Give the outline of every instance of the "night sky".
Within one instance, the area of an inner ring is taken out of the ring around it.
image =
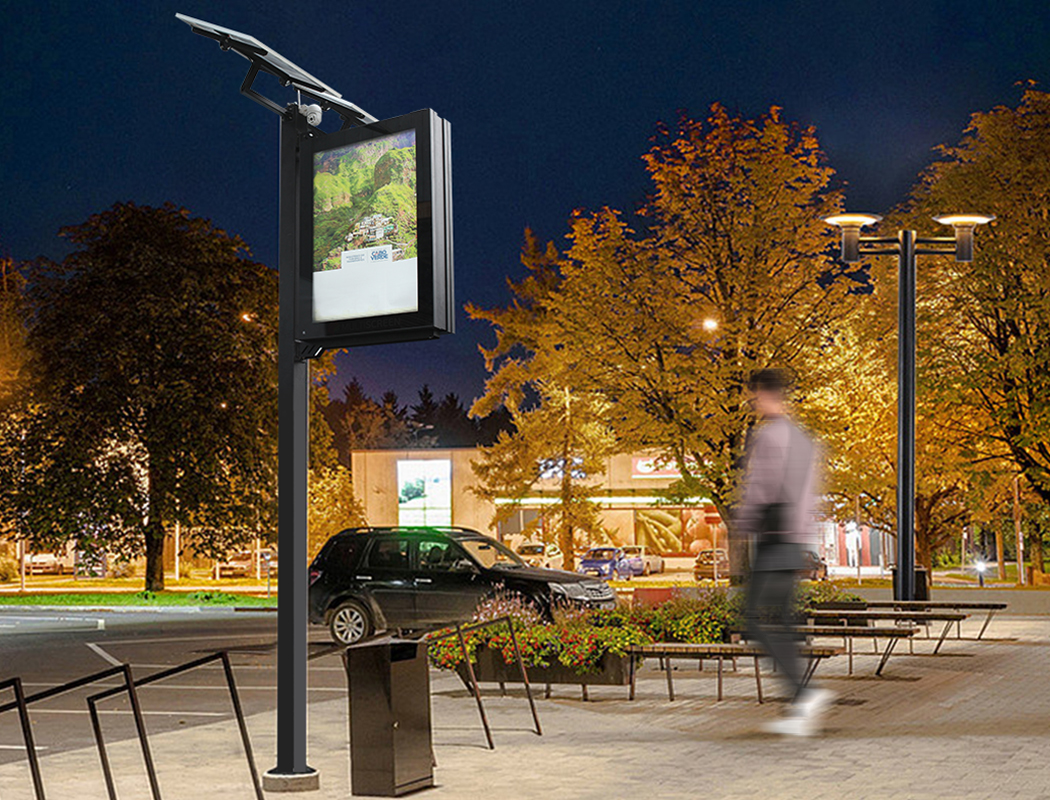
[[[429,106],[453,124],[457,301],[496,306],[508,300],[505,278],[522,274],[518,258],[524,227],[561,243],[572,208],[636,207],[649,189],[640,159],[659,120],[673,122],[680,108],[701,116],[715,100],[751,116],[780,104],[787,118],[813,124],[854,210],[883,211],[902,199],[937,144],[957,140],[971,112],[1018,101],[1020,79],[1050,83],[1050,4],[1043,2],[610,2],[479,2],[455,1],[227,2],[33,2],[10,0],[0,7],[0,182],[4,200],[0,223],[0,253],[21,259],[66,253],[55,232],[121,200],[157,205],[169,199],[245,238],[260,261],[277,265],[277,117],[237,93],[249,62],[194,34],[173,16],[178,11],[253,35],[381,119]],[[371,393],[393,388],[407,401],[425,381],[439,394],[455,390],[468,400],[480,392],[486,374],[476,344],[493,340],[487,325],[468,322],[461,311],[456,335],[437,341],[359,349],[339,359],[340,382],[356,375]],[[259,83],[283,104],[294,97],[274,82]]]

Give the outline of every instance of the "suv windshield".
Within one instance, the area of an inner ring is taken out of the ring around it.
[[[624,547],[623,551],[625,555],[640,555],[642,551],[640,547],[634,546]]]
[[[523,545],[518,548],[518,553],[521,555],[542,555],[544,552],[544,545]]]
[[[497,541],[486,539],[476,539],[466,538],[457,541],[479,564],[486,568],[502,567],[513,568],[525,567],[524,563],[518,555]]]
[[[602,560],[610,560],[616,558],[617,551],[612,548],[597,548],[589,551],[586,556],[587,559]]]

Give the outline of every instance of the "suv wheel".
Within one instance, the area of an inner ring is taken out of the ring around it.
[[[373,626],[369,613],[363,605],[353,600],[347,600],[340,604],[332,613],[329,620],[329,628],[332,639],[337,643],[343,645],[349,645],[356,644],[372,634]]]

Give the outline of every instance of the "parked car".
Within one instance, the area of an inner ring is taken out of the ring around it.
[[[55,553],[33,553],[26,556],[26,573],[31,575],[48,574],[60,575],[64,572],[73,570],[67,570],[62,560]]]
[[[255,550],[242,550],[235,553],[225,561],[218,564],[218,574],[220,578],[235,578],[239,577],[254,578],[256,574],[255,565]],[[270,576],[275,578],[277,570],[277,562],[276,553],[270,549],[261,549],[259,553],[259,574],[265,578],[266,572],[266,563],[268,558],[270,563]]]
[[[828,580],[828,566],[825,560],[815,552],[808,550],[803,550],[803,554],[804,566],[800,574],[801,578],[811,580]]]
[[[397,527],[352,528],[330,537],[309,568],[309,616],[311,623],[327,625],[333,639],[340,644],[353,644],[381,630],[426,631],[472,620],[479,603],[504,591],[518,595],[549,620],[556,605],[564,604],[590,608],[614,608],[616,595],[605,583],[566,571],[529,567],[518,554],[499,542],[476,531],[457,527]]]
[[[641,575],[644,567],[639,561],[634,563],[626,557],[622,548],[612,546],[592,547],[580,560],[577,572],[586,575],[590,575],[608,580],[628,580],[635,575]]]
[[[632,561],[632,567],[636,567],[640,561],[641,570],[641,574],[646,575],[663,573],[664,569],[664,562],[661,555],[651,552],[646,546],[630,545],[622,548],[626,558]]]
[[[524,562],[530,566],[552,569],[562,569],[564,560],[563,555],[557,545],[527,542],[518,546],[517,552]]]
[[[721,548],[716,549],[706,549],[698,551],[693,570],[695,580],[728,578],[729,574],[730,563],[727,551]]]

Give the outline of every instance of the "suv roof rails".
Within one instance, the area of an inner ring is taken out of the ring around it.
[[[478,530],[464,526],[442,525],[377,525],[373,526],[361,526],[345,529],[339,534],[357,534],[375,532],[390,532],[395,531],[418,532],[432,531],[486,535]]]

